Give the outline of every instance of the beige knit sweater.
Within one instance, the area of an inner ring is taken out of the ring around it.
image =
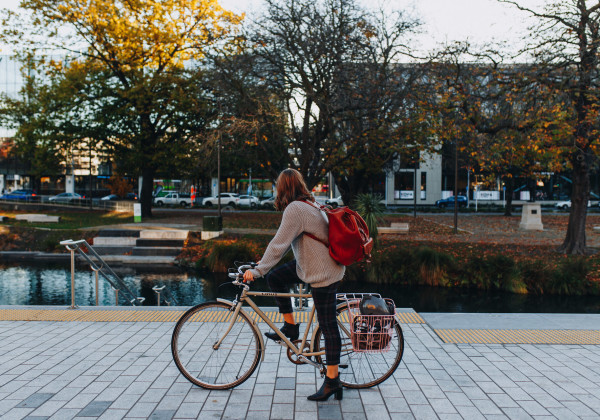
[[[282,258],[291,246],[297,263],[297,274],[300,279],[314,287],[325,287],[342,279],[345,272],[345,267],[334,260],[330,257],[328,248],[322,243],[303,234],[303,232],[308,232],[325,241],[328,239],[328,222],[324,213],[315,205],[300,201],[294,201],[288,205],[284,211],[280,226],[275,236],[269,244],[262,259],[256,268],[251,270],[252,274],[257,278],[267,274]]]

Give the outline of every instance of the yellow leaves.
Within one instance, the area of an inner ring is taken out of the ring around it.
[[[222,8],[216,0],[26,0],[23,6],[44,19],[55,21],[57,26],[68,27],[89,43],[90,53],[107,61],[127,64],[134,69],[181,67],[185,61],[202,57],[206,49],[236,30],[235,26],[241,22],[243,15],[237,15]],[[40,20],[41,26],[45,22]]]

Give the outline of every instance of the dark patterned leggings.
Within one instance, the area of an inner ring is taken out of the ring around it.
[[[340,363],[341,339],[336,319],[336,295],[340,281],[326,287],[312,288],[312,295],[317,314],[317,318],[325,340],[326,360],[326,365],[337,365]],[[296,272],[296,261],[294,260],[272,270],[267,274],[266,279],[272,291],[285,293],[289,292],[289,287],[294,284],[301,282]],[[293,313],[291,298],[276,298],[280,313],[284,314],[289,313]]]

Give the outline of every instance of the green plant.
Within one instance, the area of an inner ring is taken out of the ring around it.
[[[233,267],[235,261],[251,261],[255,257],[249,245],[245,243],[239,242],[230,243],[226,242],[215,242],[211,250],[206,259],[206,264],[211,271],[226,272],[228,268]]]
[[[552,276],[552,271],[547,264],[539,260],[534,261],[526,261],[521,263],[521,277],[527,289],[528,293],[537,294],[543,294],[545,289],[545,284]]]
[[[420,277],[423,283],[430,286],[447,286],[449,282],[448,270],[454,266],[454,259],[449,255],[443,252],[438,251],[428,247],[419,247],[414,254],[415,262],[418,267]]]
[[[369,230],[371,237],[375,239],[377,236],[377,224],[383,215],[384,209],[383,205],[380,203],[383,198],[380,194],[358,194],[353,203],[354,208],[361,216],[365,221]]]
[[[588,285],[587,275],[591,267],[589,261],[582,257],[574,257],[567,259],[553,272],[548,285],[548,291],[555,294],[574,295],[581,295],[585,293]]]

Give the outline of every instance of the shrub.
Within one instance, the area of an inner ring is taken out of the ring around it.
[[[527,289],[528,293],[537,294],[544,294],[545,284],[552,276],[552,272],[546,263],[537,259],[536,261],[526,261],[521,263],[521,277]]]
[[[206,265],[211,271],[220,272],[226,272],[228,268],[233,267],[235,261],[252,261],[255,257],[249,245],[245,243],[237,242],[230,243],[222,242],[214,242],[206,259]]]
[[[486,257],[481,257],[477,256],[471,257],[465,266],[461,280],[459,283],[462,286],[473,287],[485,290],[504,290],[516,293],[527,293],[527,288],[521,277],[521,272],[518,265],[513,258],[499,254]]]
[[[415,259],[415,263],[418,267],[421,282],[419,283],[431,286],[447,286],[449,282],[448,270],[454,266],[454,259],[448,254],[434,250],[428,247],[419,247],[414,255]]]
[[[377,194],[374,195],[370,194],[358,194],[355,199],[353,205],[355,209],[365,221],[369,230],[370,236],[375,239],[377,236],[377,225],[379,221],[383,216],[384,206],[380,203],[383,198],[381,195]]]
[[[588,290],[588,284],[587,275],[591,267],[590,263],[584,257],[576,257],[572,258],[568,258],[553,272],[548,285],[548,291],[553,294],[574,295],[582,295]]]

